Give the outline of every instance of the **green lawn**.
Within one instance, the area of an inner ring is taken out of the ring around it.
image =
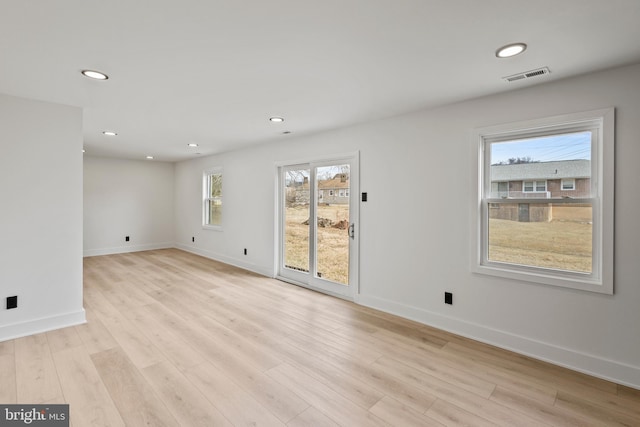
[[[489,219],[489,260],[572,271],[587,272],[592,272],[592,226],[590,222],[572,221],[524,222],[496,219]]]
[[[346,230],[330,227],[318,227],[318,247],[317,262],[318,270],[322,278],[344,284],[348,283],[348,261],[349,238]],[[309,218],[309,210],[307,206],[287,207],[286,214],[285,247],[285,265],[303,270],[309,270],[308,262],[309,256],[309,225],[302,224]],[[348,205],[318,206],[318,217],[329,219],[335,223],[348,219]]]

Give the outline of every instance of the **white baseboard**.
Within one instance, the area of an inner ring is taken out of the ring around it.
[[[246,262],[242,260],[205,250],[193,246],[177,243],[174,247],[178,249],[198,255],[243,269],[268,277],[274,277],[274,272],[261,266]]]
[[[37,334],[67,327],[74,326],[86,323],[85,309],[81,309],[80,311],[43,318],[28,321],[9,325],[0,326],[0,342],[13,339]]]
[[[634,366],[543,342],[450,317],[411,306],[370,296],[358,295],[355,302],[362,305],[396,315],[465,337],[544,361],[596,377],[634,388],[640,389],[640,366]]]
[[[137,245],[129,245],[116,247],[84,250],[83,256],[86,257],[106,255],[135,252],[151,250],[174,248],[176,245],[172,242],[166,242],[162,243],[157,243]]]

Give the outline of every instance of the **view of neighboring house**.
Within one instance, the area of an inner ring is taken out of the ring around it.
[[[345,173],[335,174],[332,179],[318,181],[318,199],[320,203],[329,204],[347,204],[349,201],[349,175]]]
[[[579,159],[560,161],[491,165],[491,198],[500,199],[559,199],[568,198],[577,199],[590,197],[591,175],[591,167],[590,160]],[[530,222],[549,221],[554,219],[553,203],[543,204],[537,203],[494,203],[490,205],[490,218],[506,219],[524,222]],[[577,220],[590,220],[590,206],[584,206],[583,212],[574,209]]]
[[[326,205],[333,204],[349,204],[349,174],[345,173],[340,173],[335,175],[330,179],[322,179],[317,181],[318,193],[318,202]],[[287,206],[304,205],[309,203],[309,182],[308,177],[304,177],[302,181],[292,181],[287,184]]]

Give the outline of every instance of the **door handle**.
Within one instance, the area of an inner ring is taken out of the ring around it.
[[[354,239],[355,235],[355,224],[352,223],[348,228],[348,234],[351,239]]]

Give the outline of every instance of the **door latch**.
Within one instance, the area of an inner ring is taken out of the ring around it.
[[[351,239],[354,239],[355,235],[355,224],[352,223],[348,228],[348,234]]]

